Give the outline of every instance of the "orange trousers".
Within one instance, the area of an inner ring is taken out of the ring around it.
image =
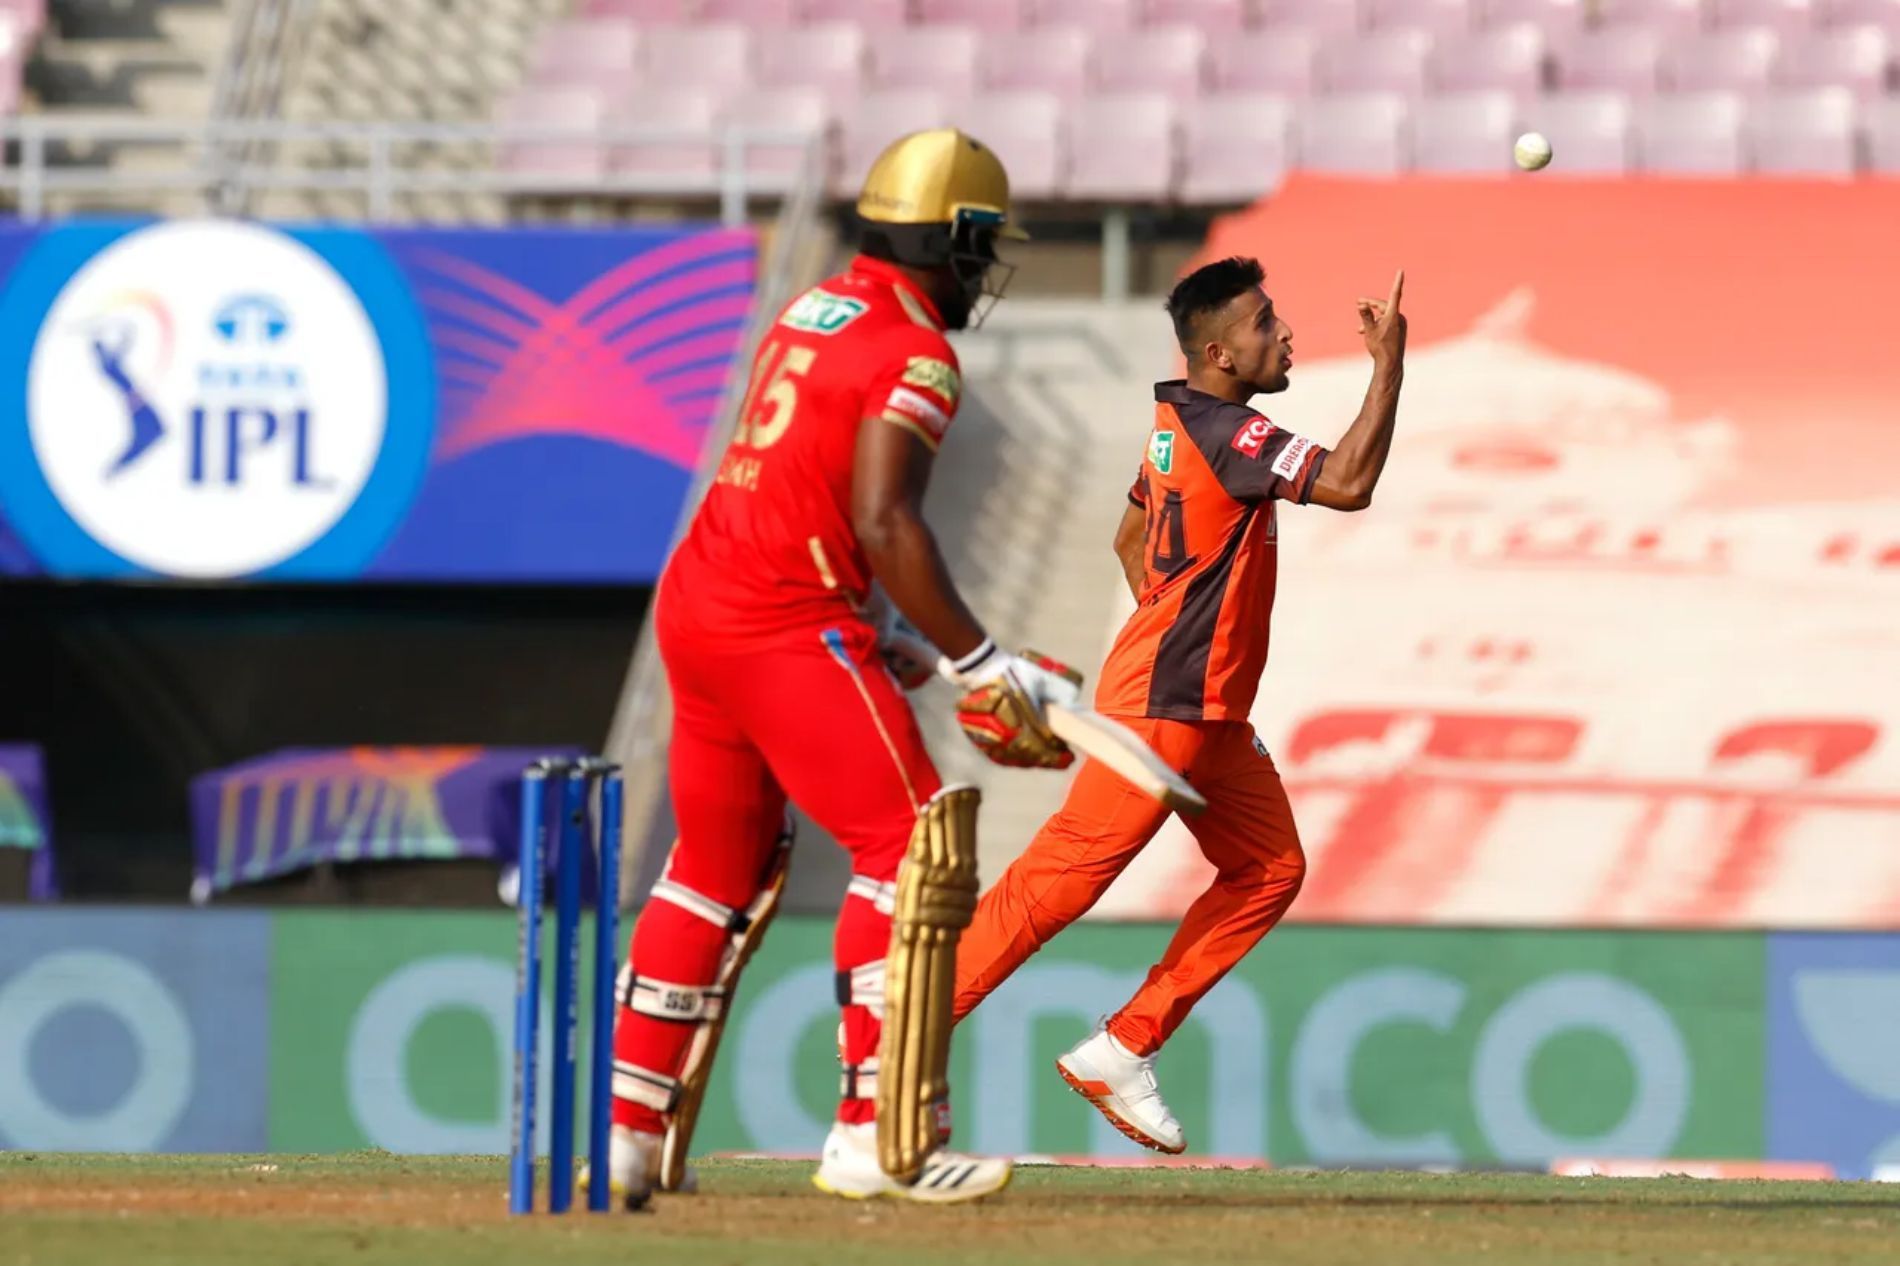
[[[1190,905],[1167,949],[1132,999],[1108,1021],[1108,1029],[1125,1047],[1141,1055],[1159,1049],[1203,996],[1278,922],[1299,891],[1306,867],[1288,799],[1273,763],[1246,722],[1192,722],[1120,717],[1208,798],[1208,810],[1182,819],[1217,872],[1212,885]],[[1170,811],[1092,760],[1078,774],[1063,805],[980,901],[971,926],[960,939],[955,1016],[961,1020],[1046,942],[1091,908],[1164,823]]]

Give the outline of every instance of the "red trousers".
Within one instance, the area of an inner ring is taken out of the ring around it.
[[[1297,895],[1306,867],[1288,801],[1276,769],[1248,723],[1126,719],[1171,766],[1182,771],[1210,803],[1206,812],[1183,820],[1217,873],[1211,886],[1190,905],[1162,958],[1130,1001],[1108,1021],[1110,1032],[1136,1054],[1157,1050],[1187,1016],[1192,1006],[1274,926]],[[1063,806],[983,897],[959,948],[955,1010],[960,1020],[1047,941],[1091,908],[1163,824],[1171,812],[1101,765],[1089,761],[1079,773]]]
[[[882,964],[888,949],[894,881],[920,806],[941,787],[910,708],[879,656],[874,631],[856,618],[757,640],[712,629],[662,585],[657,628],[675,706],[668,766],[678,837],[663,879],[641,912],[631,936],[629,977],[677,987],[713,985],[732,935],[708,915],[706,903],[741,912],[758,894],[775,846],[788,798],[852,854],[854,873],[835,928],[834,955],[843,1007],[839,1054],[847,1074],[841,1121],[872,1120],[871,1093],[850,1088],[873,1070],[880,1030]],[[622,1094],[622,1085],[660,1085],[679,1075],[695,1025],[634,1010],[623,992],[615,1035],[616,1074],[614,1114],[616,1123],[644,1130],[660,1129],[664,1109]]]

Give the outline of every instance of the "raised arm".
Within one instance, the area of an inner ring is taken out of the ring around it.
[[[1344,436],[1327,455],[1311,496],[1311,503],[1342,511],[1360,511],[1369,505],[1390,451],[1403,375],[1406,322],[1400,308],[1404,276],[1402,270],[1396,275],[1388,301],[1360,298],[1357,302],[1362,336],[1373,361],[1373,373],[1361,409]]]

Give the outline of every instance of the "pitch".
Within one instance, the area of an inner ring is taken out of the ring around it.
[[[812,1191],[805,1163],[713,1161],[703,1167],[701,1195],[657,1198],[655,1213],[637,1215],[504,1216],[504,1164],[500,1157],[417,1158],[368,1153],[326,1156],[89,1157],[0,1153],[0,1218],[7,1266],[137,1260],[142,1266],[259,1261],[486,1264],[774,1262],[775,1266],[977,1262],[1013,1266],[1114,1261],[1170,1262],[1378,1263],[1885,1263],[1900,1240],[1900,1187],[1875,1184],[1581,1179],[1512,1175],[1022,1168],[1010,1190],[989,1203],[948,1209],[840,1201]]]

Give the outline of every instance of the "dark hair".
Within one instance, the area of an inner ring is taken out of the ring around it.
[[[1235,256],[1204,265],[1180,280],[1168,296],[1165,306],[1172,320],[1177,339],[1183,351],[1192,355],[1198,342],[1197,327],[1205,317],[1218,311],[1248,290],[1260,286],[1264,280],[1264,269],[1256,258]]]

